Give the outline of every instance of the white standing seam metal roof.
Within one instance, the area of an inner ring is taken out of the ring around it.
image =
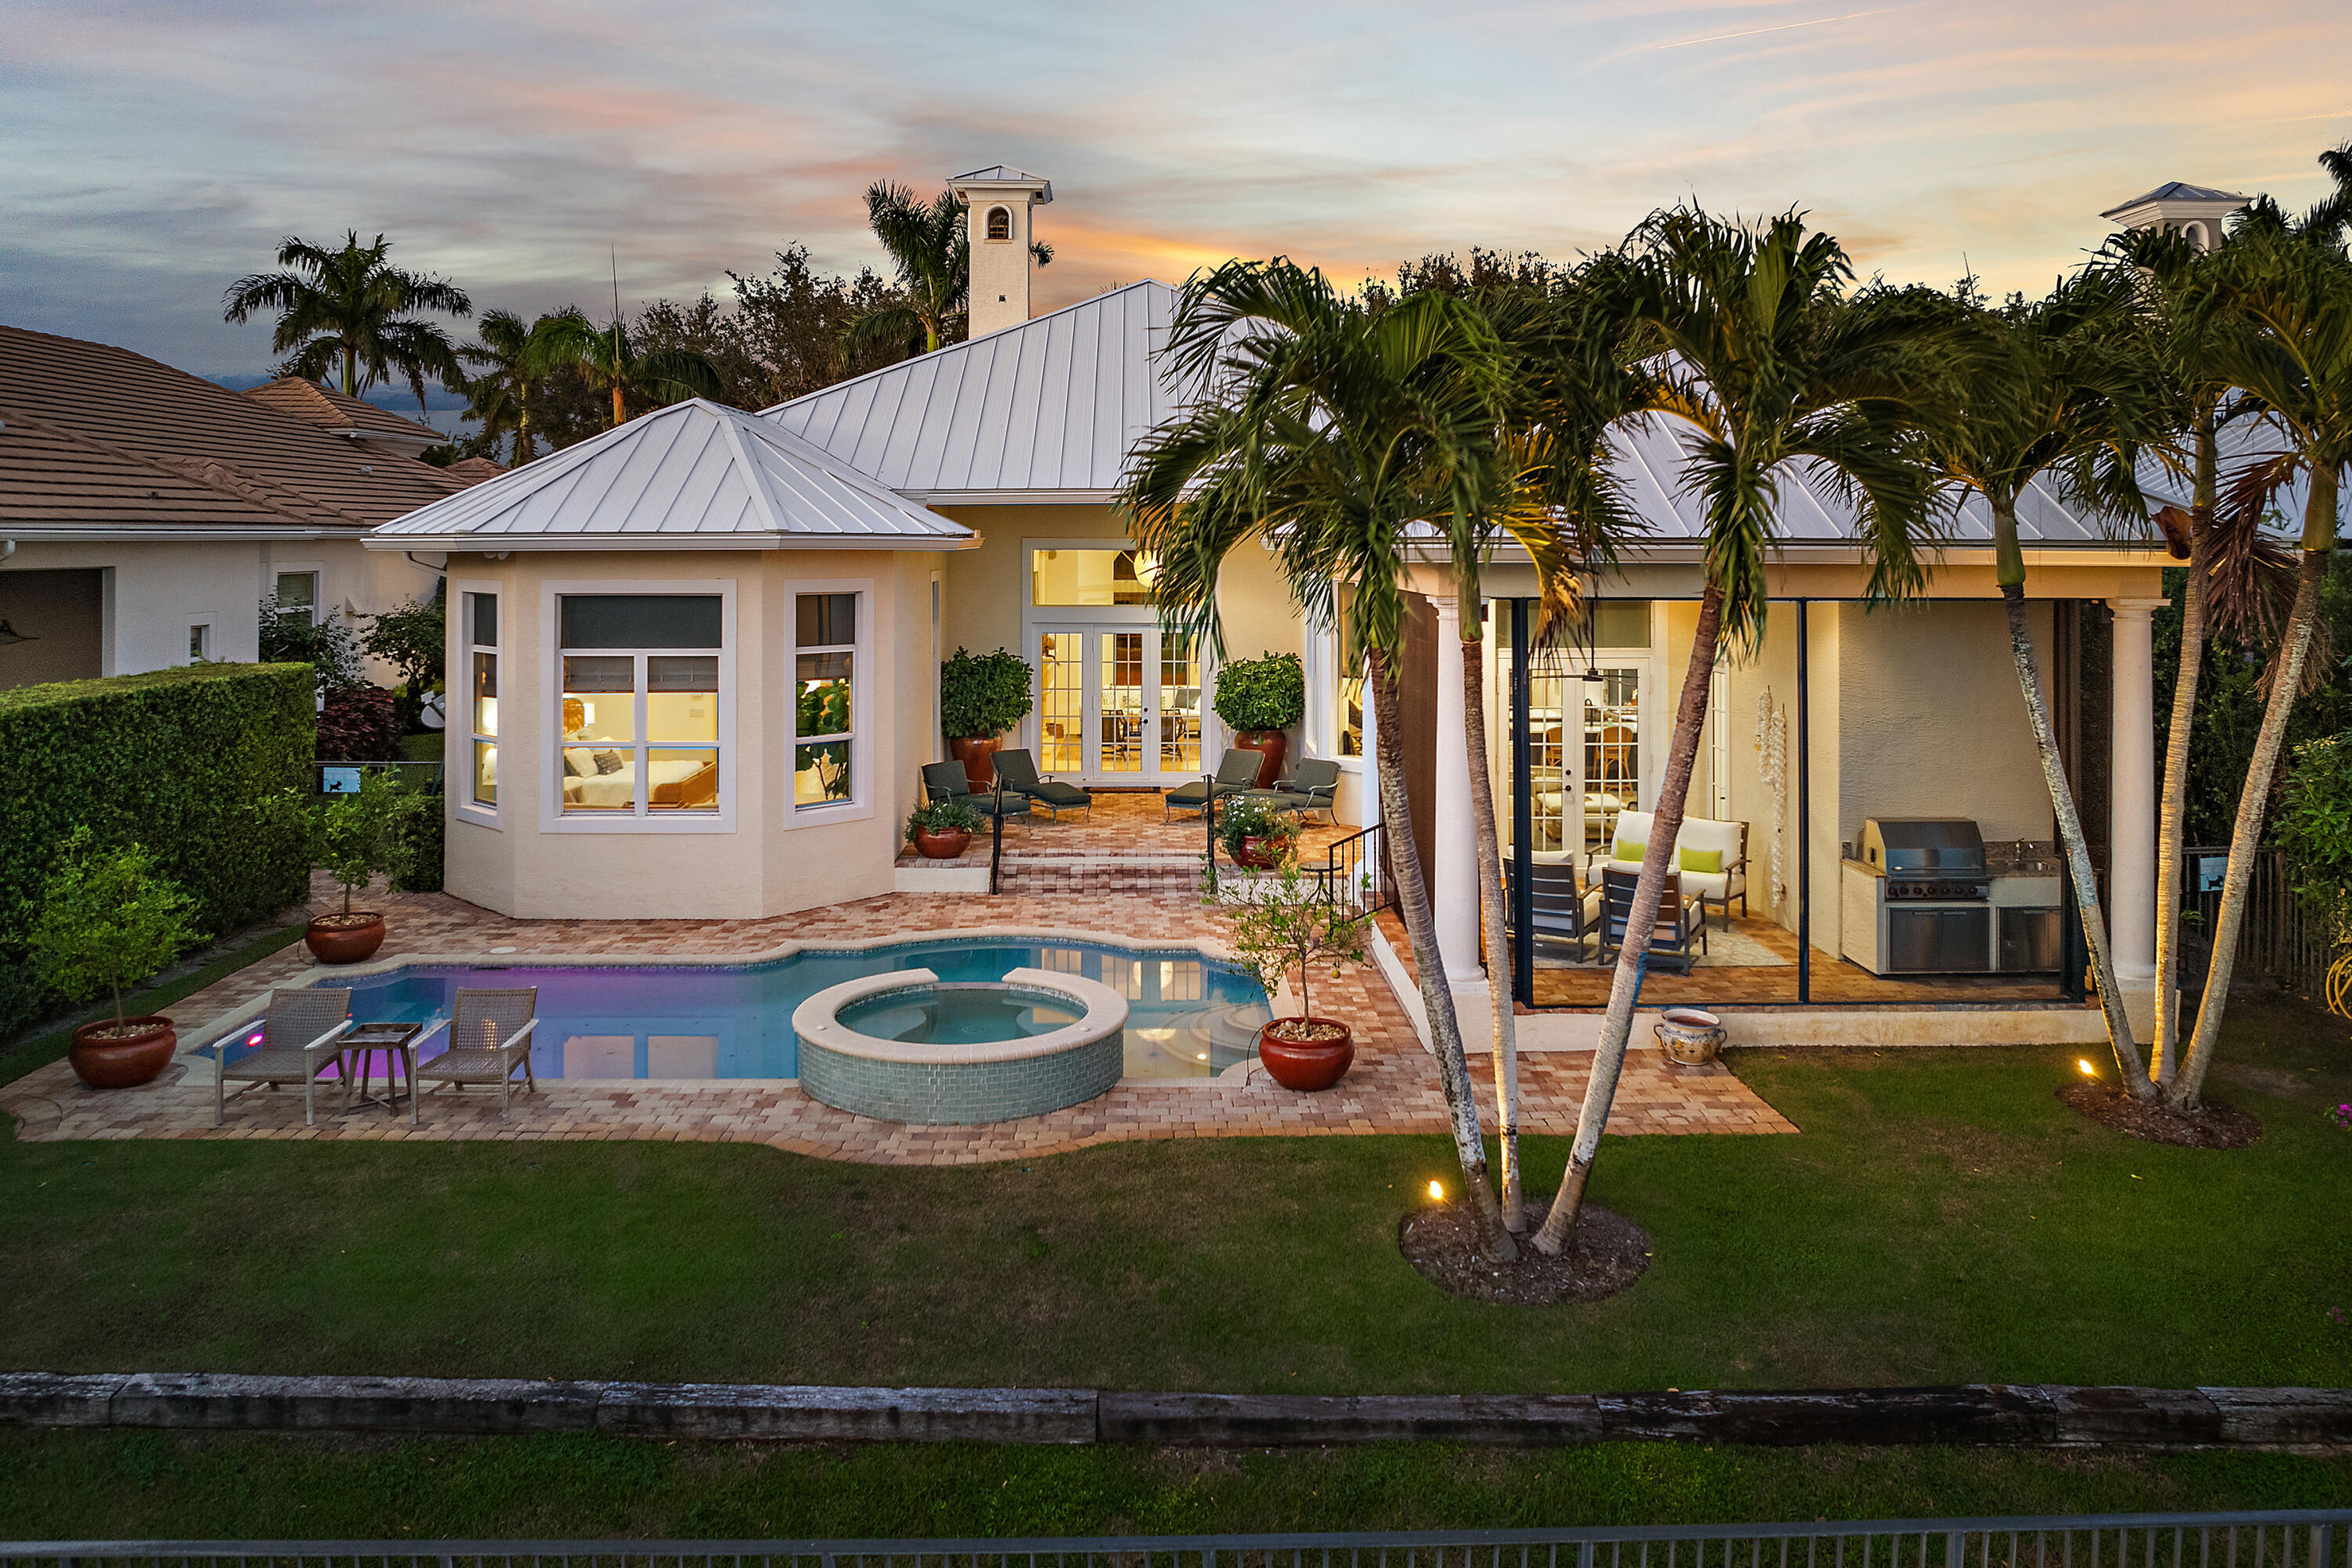
[[[919,498],[1105,500],[1118,487],[1130,449],[1181,405],[1166,367],[1158,358],[1178,299],[1175,289],[1147,279],[977,340],[948,346],[763,411],[759,417],[798,436],[894,489]]]
[[[750,414],[697,398],[650,413],[616,428],[419,509],[373,531],[366,542],[373,548],[646,549],[848,549],[951,550],[977,543],[973,531],[895,493],[789,432]]]

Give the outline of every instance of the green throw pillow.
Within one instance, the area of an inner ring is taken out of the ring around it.
[[[1682,871],[1704,874],[1718,874],[1722,871],[1723,853],[1720,849],[1703,850],[1684,847],[1679,850],[1679,867]]]
[[[1645,856],[1646,847],[1645,843],[1619,840],[1614,843],[1612,858],[1616,862],[1637,863]]]

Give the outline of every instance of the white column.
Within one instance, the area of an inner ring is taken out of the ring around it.
[[[1456,991],[1483,990],[1486,980],[1479,962],[1479,896],[1465,721],[1464,673],[1458,605],[1454,600],[1436,599],[1437,671],[1433,867],[1430,878],[1437,935],[1449,986]]]
[[[2108,601],[2113,611],[2110,797],[2110,883],[2109,919],[2113,956],[2120,986],[2131,1000],[2142,993],[2152,1009],[2155,979],[2157,795],[2153,720],[2152,611],[2168,602],[2160,598],[2123,598]]]

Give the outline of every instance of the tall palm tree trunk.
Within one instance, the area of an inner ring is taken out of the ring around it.
[[[2209,970],[2193,1035],[2165,1097],[2169,1109],[2186,1111],[2200,1109],[2202,1080],[2211,1061],[2233,972],[2236,949],[2272,786],[2294,703],[2298,696],[2327,568],[2334,528],[2337,484],[2333,469],[2315,469],[2312,474],[2297,586],[2247,776],[2242,787],[2219,911],[2213,928]]]
[[[2182,605],[2181,643],[2167,742],[2163,788],[2159,802],[2157,882],[2157,970],[2154,1026],[2149,1061],[2150,1079],[2161,1084],[2175,1077],[2179,1031],[2179,955],[2185,814],[2194,712],[2207,635],[2208,574],[2210,568],[2209,453],[2200,445],[2197,501],[2193,514],[2189,560]]]
[[[2100,1001],[2112,1051],[2126,1089],[2137,1100],[2152,1100],[2156,1092],[2140,1058],[2116,979],[2101,902],[2071,784],[2065,775],[2026,613],[2022,556],[2017,552],[2013,500],[1993,502],[1999,544],[2000,584],[2013,658],[2055,819],[2062,854],[2066,858],[2090,959],[2093,984]]]
[[[347,340],[343,351],[343,384],[342,390],[347,396],[358,396],[357,379],[357,357],[355,349]]]
[[[1483,664],[1484,637],[1462,639],[1466,742],[1480,892],[1481,920],[1492,1022],[1491,1042],[1501,1150],[1501,1215],[1504,1225],[1514,1233],[1525,1229],[1518,1126],[1519,1090],[1507,914],[1505,909],[1496,809],[1489,763]]]
[[[1400,912],[1411,942],[1456,1148],[1483,1248],[1491,1258],[1504,1262],[1517,1258],[1517,1247],[1503,1224],[1497,1198],[1487,1176],[1485,1149],[1455,1010],[1444,977],[1431,902],[1411,824],[1410,807],[1404,786],[1402,722],[1396,672],[1387,655],[1377,648],[1366,651],[1378,731],[1379,791],[1390,867],[1398,887]]]
[[[1654,928],[1702,736],[1719,641],[1724,598],[1721,588],[1710,581],[1700,601],[1693,648],[1678,702],[1665,773],[1654,807],[1653,823],[1640,872],[1568,1165],[1559,1192],[1533,1243],[1539,1251],[1553,1256],[1572,1245],[1589,1176],[1611,1110],[1627,1049],[1646,964],[1650,935]]]
[[[625,386],[616,377],[612,388],[612,428],[616,429],[625,422]]]

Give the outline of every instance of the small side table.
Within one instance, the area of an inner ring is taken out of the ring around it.
[[[358,1093],[352,1109],[375,1104],[383,1105],[389,1115],[395,1115],[399,1089],[395,1070],[406,1080],[413,1125],[416,1121],[414,1041],[425,1026],[422,1023],[376,1022],[357,1025],[339,1043],[345,1052],[357,1055]],[[381,1050],[386,1057],[385,1097],[377,1099],[368,1093],[373,1075],[368,1053]],[[344,1068],[345,1082],[351,1082],[349,1067]]]

